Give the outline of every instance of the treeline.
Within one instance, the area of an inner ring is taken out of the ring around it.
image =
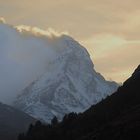
[[[79,133],[75,126],[74,122],[77,121],[78,117],[78,114],[74,113],[71,113],[64,116],[62,122],[59,122],[57,118],[58,117],[54,117],[51,122],[51,124],[44,124],[40,122],[42,121],[37,121],[34,125],[32,124],[30,125],[28,130],[27,133],[23,133],[18,136],[18,140],[72,140],[76,138],[80,137],[81,133]],[[80,114],[79,115],[80,117]],[[79,124],[80,126],[80,123]]]

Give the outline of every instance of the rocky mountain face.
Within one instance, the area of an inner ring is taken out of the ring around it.
[[[126,81],[124,83],[116,92],[109,97],[97,104],[93,106],[83,113],[77,115],[73,113],[69,114],[64,117],[62,122],[58,123],[52,123],[51,127],[48,125],[40,125],[40,129],[38,129],[35,125],[25,137],[20,137],[23,138],[18,140],[32,140],[35,138],[37,139],[35,140],[39,140],[40,136],[42,136],[42,140],[48,139],[49,140],[55,140],[59,139],[64,140],[104,140],[108,139],[109,140],[127,140],[140,139],[140,134],[139,136],[140,128],[140,66],[138,66],[138,67],[129,79]]]
[[[73,39],[68,36],[64,35],[54,41],[55,45],[57,44],[55,50],[57,53],[57,57],[52,61],[51,61],[46,69],[46,73],[45,73],[39,78],[28,86],[17,98],[13,106],[42,121],[49,122],[55,116],[57,116],[59,120],[66,114],[71,112],[75,112],[79,113],[84,111],[92,105],[97,103],[103,99],[110,95],[117,90],[118,85],[114,82],[106,81],[103,76],[95,71],[94,66],[86,49]]]
[[[0,139],[3,140],[16,140],[19,133],[27,131],[27,129],[30,123],[34,123],[35,121],[35,119],[31,117],[27,114],[13,108],[7,105],[0,103]]]

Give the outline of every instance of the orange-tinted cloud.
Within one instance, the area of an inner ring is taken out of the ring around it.
[[[115,1],[111,0],[53,0],[21,0],[23,1],[15,0],[0,0],[0,10],[1,16],[5,17],[9,21],[7,22],[15,25],[22,24],[40,27],[44,29],[50,27],[54,28],[60,32],[64,31],[68,31],[72,36],[84,44],[89,51],[93,60],[96,64],[97,69],[106,76],[118,81],[122,81],[128,77],[133,71],[134,67],[139,64],[140,57],[139,53],[140,43],[139,44],[140,38],[140,17],[139,19],[140,11],[140,0],[119,0]],[[119,59],[114,58],[114,57],[118,51]],[[131,59],[131,64],[126,62]],[[110,70],[117,71],[111,73]],[[104,56],[103,60],[101,58]]]

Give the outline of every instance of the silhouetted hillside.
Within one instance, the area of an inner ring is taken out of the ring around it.
[[[11,107],[7,105],[0,103],[0,140],[15,140],[20,132],[23,131],[27,131],[28,127],[29,124],[35,122],[36,120],[28,115],[28,114],[25,113]]]
[[[139,132],[140,130],[140,66],[138,66],[138,67],[129,79],[125,82],[124,82],[123,86],[118,89],[118,91],[106,99],[94,106],[93,106],[85,112],[81,114],[77,114],[73,113],[66,115],[65,116],[60,124],[55,117],[54,120],[53,118],[52,125],[44,125],[39,122],[37,122],[35,126],[31,125],[26,135],[21,135],[19,136],[19,140],[59,140],[57,139],[66,140],[107,140],[105,139],[112,140],[127,140],[138,139],[140,138]]]

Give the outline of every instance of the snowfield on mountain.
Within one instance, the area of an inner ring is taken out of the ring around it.
[[[36,80],[24,89],[22,93],[19,95],[14,103],[14,107],[15,107],[21,110],[38,119],[49,123],[54,116],[57,116],[60,121],[64,115],[71,112],[75,112],[77,113],[82,112],[89,108],[92,105],[97,103],[108,96],[112,94],[118,88],[118,84],[114,82],[106,81],[103,76],[95,71],[94,66],[91,59],[89,54],[85,48],[72,38],[66,35],[62,35],[61,37],[55,37],[51,43],[53,50],[57,55],[55,59],[50,62],[46,69],[46,72]]]

